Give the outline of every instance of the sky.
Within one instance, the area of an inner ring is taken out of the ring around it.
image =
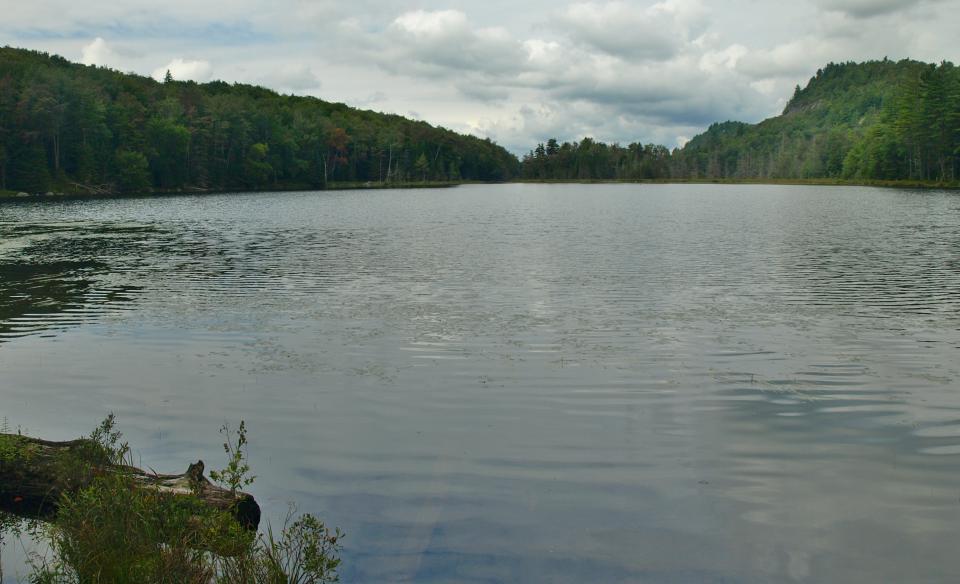
[[[790,2],[750,0],[664,0],[660,1],[466,0],[235,0],[215,2],[196,0],[84,0],[0,0],[0,44],[42,50],[76,61],[161,78],[167,70],[180,80],[241,82],[405,116],[492,139],[519,154],[548,139],[577,140],[587,135],[608,142],[680,145],[716,121],[736,120],[756,122],[781,112],[795,85],[803,85],[827,62],[912,58],[929,62],[960,61],[960,0],[794,0]]]

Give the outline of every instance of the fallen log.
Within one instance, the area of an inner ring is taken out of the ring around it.
[[[88,193],[96,195],[111,195],[116,194],[111,185],[90,185],[74,182],[69,182],[69,184],[78,188],[86,190]]]
[[[177,475],[163,475],[145,471],[135,467],[110,463],[97,456],[100,446],[88,439],[54,442],[12,434],[0,434],[0,510],[20,517],[33,518],[49,521],[56,517],[57,507],[63,495],[76,492],[90,485],[95,478],[113,473],[122,474],[130,480],[133,488],[146,490],[172,497],[195,498],[212,508],[232,514],[240,524],[250,530],[256,530],[259,525],[261,510],[253,495],[242,492],[234,492],[214,485],[204,475],[204,463],[200,461],[190,465],[185,473]]]

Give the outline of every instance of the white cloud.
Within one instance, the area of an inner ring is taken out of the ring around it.
[[[376,57],[382,66],[392,71],[437,76],[444,76],[452,73],[464,76],[491,74],[495,75],[517,71],[526,59],[526,54],[520,42],[513,38],[507,30],[501,27],[473,27],[463,12],[454,10],[430,11],[417,10],[399,15],[389,26],[389,35],[383,38],[375,36],[380,42],[375,51]]]
[[[457,37],[468,31],[467,18],[463,12],[455,10],[445,10],[432,12],[421,10],[405,13],[396,18],[393,23],[393,27],[420,38],[444,38]]]
[[[310,66],[302,63],[283,63],[273,67],[261,76],[259,80],[261,85],[278,90],[287,90],[304,91],[321,87],[321,82]]]
[[[645,8],[633,2],[618,1],[602,3],[589,2],[570,5],[558,18],[559,25],[575,40],[609,54],[631,59],[646,59],[661,60],[674,56],[684,48],[704,12],[699,2],[695,0],[668,0]]]
[[[83,47],[81,53],[81,63],[87,65],[110,66],[115,66],[118,61],[118,56],[102,37],[98,37],[89,44]]]
[[[213,70],[210,62],[203,60],[185,60],[181,58],[175,58],[166,65],[153,70],[152,77],[157,80],[163,80],[168,70],[175,80],[182,81],[190,80],[200,82],[208,81],[212,78]]]
[[[720,50],[709,50],[704,52],[700,58],[699,63],[700,69],[706,72],[711,73],[720,71],[724,69],[731,70],[736,69],[738,62],[750,52],[745,46],[739,44],[735,44]]]
[[[807,37],[793,40],[771,48],[752,51],[742,56],[737,65],[739,70],[752,77],[762,79],[774,77],[794,77],[808,73],[814,64],[825,64],[826,53],[829,48],[824,41]]]
[[[754,81],[750,83],[750,87],[765,95],[774,95],[778,87],[775,79],[762,79],[764,80]]]

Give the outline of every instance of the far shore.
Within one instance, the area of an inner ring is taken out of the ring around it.
[[[758,179],[740,178],[736,179],[724,178],[717,179],[697,178],[666,178],[662,179],[521,179],[510,182],[537,184],[659,184],[663,185],[674,184],[716,184],[739,185],[787,185],[810,186],[850,186],[942,190],[947,189],[960,189],[960,182],[945,183],[933,181],[899,180],[855,180],[833,179]]]
[[[447,181],[427,181],[423,182],[393,182],[389,183],[371,182],[330,182],[326,188],[319,188],[306,185],[279,185],[273,188],[237,189],[205,189],[199,188],[167,189],[155,189],[145,192],[117,193],[92,192],[73,190],[53,190],[43,193],[30,193],[4,190],[0,190],[0,200],[54,200],[77,199],[130,198],[161,196],[186,196],[245,193],[301,192],[351,190],[416,189],[425,189],[448,188],[470,183],[466,181],[453,182]]]
[[[932,181],[897,180],[789,179],[685,179],[674,178],[668,179],[518,179],[503,182],[451,181],[395,182],[332,182],[325,188],[317,188],[304,185],[279,185],[275,188],[239,189],[205,189],[195,188],[173,189],[155,189],[149,192],[131,193],[94,193],[79,191],[49,191],[45,193],[29,193],[5,190],[0,190],[0,200],[54,200],[77,199],[128,198],[160,196],[177,196],[261,192],[296,192],[353,190],[416,189],[436,189],[449,188],[469,184],[639,184],[662,185],[679,184],[773,185],[822,186],[849,186],[933,190],[960,190],[960,182],[947,183]]]

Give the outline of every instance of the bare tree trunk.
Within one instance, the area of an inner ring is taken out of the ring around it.
[[[387,172],[387,181],[389,182],[391,177],[392,155],[393,148],[393,144],[390,144],[389,151],[388,165]]]
[[[60,163],[60,147],[59,132],[54,135],[53,139],[54,159],[54,168],[55,172],[59,173]]]

